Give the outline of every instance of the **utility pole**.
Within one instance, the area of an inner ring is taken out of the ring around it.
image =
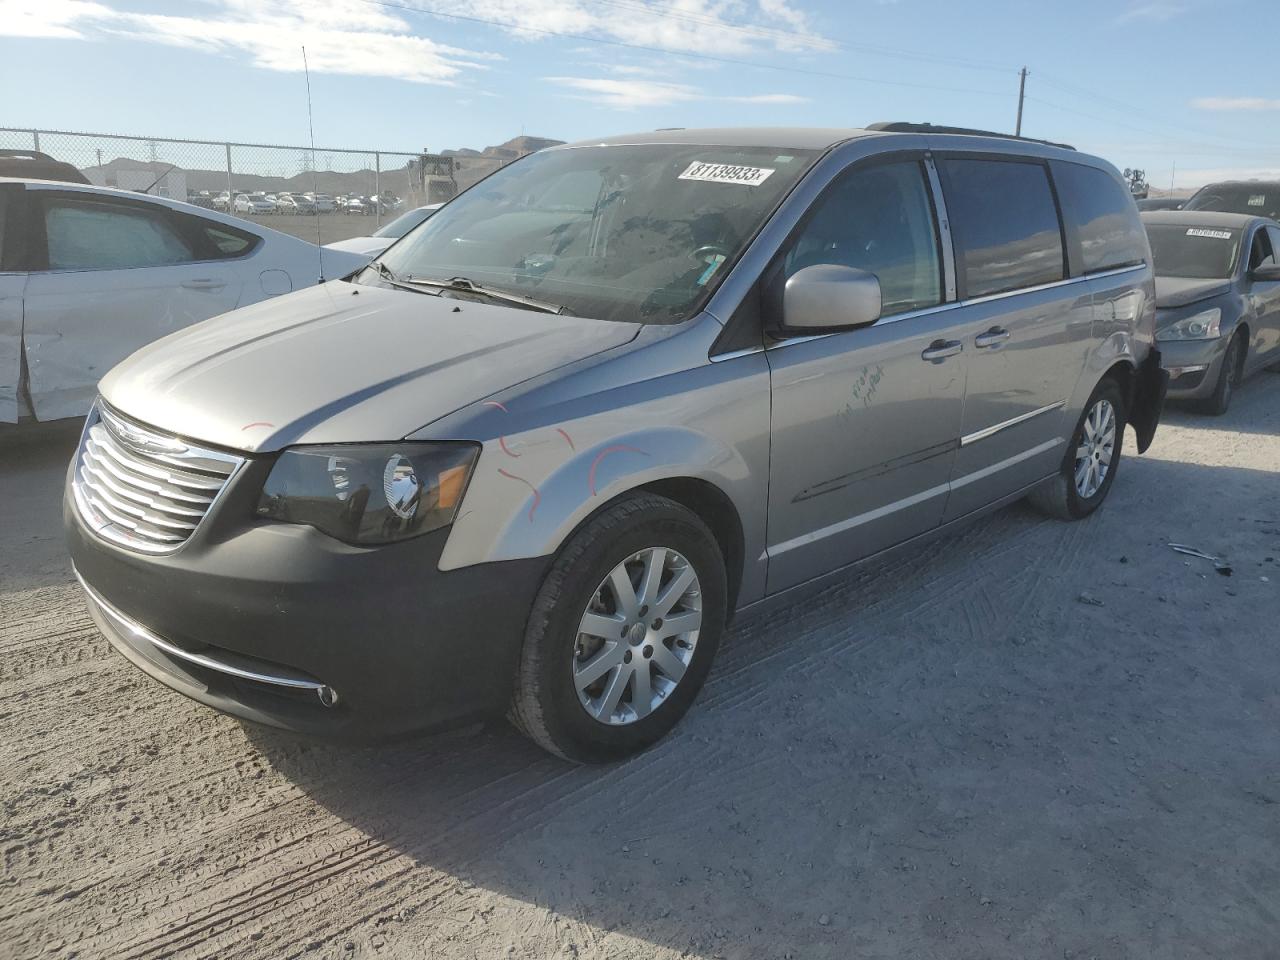
[[[1015,136],[1021,136],[1022,120],[1025,95],[1025,87],[1028,71],[1025,65],[1020,72],[1020,79]]]

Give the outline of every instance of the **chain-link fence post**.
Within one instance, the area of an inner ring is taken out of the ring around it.
[[[381,154],[376,151],[374,155],[375,161],[375,178],[374,182],[375,190],[374,204],[375,208],[375,227],[381,227],[381,216],[382,198],[380,182],[381,180]]]
[[[33,150],[36,152],[40,152],[40,139],[38,130],[33,130],[31,131],[33,142]]]
[[[227,183],[227,204],[226,213],[233,213],[233,201],[234,197],[233,193],[232,174],[232,155],[230,142],[225,144]]]

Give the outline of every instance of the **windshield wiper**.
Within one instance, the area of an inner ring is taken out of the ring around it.
[[[426,289],[422,289],[421,285],[409,278],[402,278],[382,262],[375,260],[366,265],[366,269],[374,270],[383,281],[395,287],[426,295],[439,296],[439,294]]]
[[[509,304],[527,309],[559,315],[564,315],[570,311],[563,305],[539,300],[503,290],[483,286],[463,277],[455,277],[448,280],[440,280],[410,276],[403,278],[397,278],[395,282],[438,289],[442,291],[456,291],[479,296],[491,300]]]

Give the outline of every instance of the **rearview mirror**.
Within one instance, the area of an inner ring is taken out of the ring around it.
[[[1250,278],[1256,281],[1280,281],[1280,264],[1273,259],[1271,259],[1254,268],[1250,273]]]
[[[882,296],[879,280],[874,274],[855,268],[831,264],[822,264],[802,268],[786,280],[783,296],[783,327],[789,332],[805,332],[822,333],[868,325],[879,319],[882,307]]]

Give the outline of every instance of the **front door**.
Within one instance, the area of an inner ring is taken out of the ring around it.
[[[835,263],[876,273],[882,289],[882,319],[869,327],[829,335],[775,340],[768,347],[772,394],[771,455],[768,520],[768,590],[776,593],[936,527],[940,521],[962,416],[965,355],[954,342],[954,312],[943,303],[943,276],[935,215],[921,157],[903,157],[854,166],[821,196],[776,265],[787,277],[806,266]]]
[[[240,298],[240,279],[230,262],[201,261],[192,241],[163,206],[82,193],[33,191],[41,202],[29,205],[29,213],[42,219],[45,252],[27,283],[25,295],[25,344],[31,400],[37,420],[48,420],[82,415],[87,411],[102,375],[138,348],[176,330],[234,308]]]
[[[1256,229],[1250,251],[1243,291],[1253,314],[1252,322],[1254,327],[1248,364],[1250,370],[1269,365],[1280,359],[1280,281],[1255,279],[1250,275],[1255,268],[1280,263],[1280,228],[1261,226]]]

